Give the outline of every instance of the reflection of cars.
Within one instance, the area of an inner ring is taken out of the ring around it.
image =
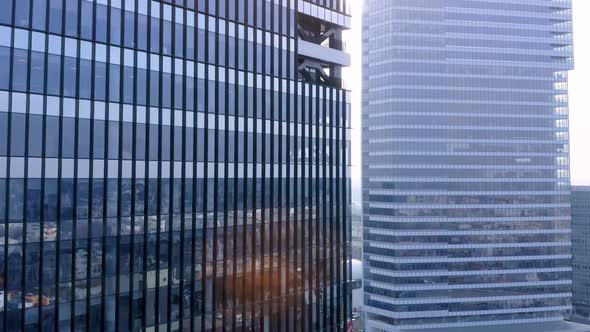
[[[57,232],[57,228],[53,227],[45,227],[44,230],[44,239],[47,240],[55,240],[56,238]]]
[[[39,295],[35,294],[28,293],[25,297],[25,308],[38,307],[40,304]],[[41,305],[46,306],[44,305],[49,305],[49,300],[47,297],[43,296],[41,300]]]

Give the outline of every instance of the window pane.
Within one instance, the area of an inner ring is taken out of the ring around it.
[[[33,16],[32,25],[34,29],[43,30],[45,29],[46,17],[46,6],[47,0],[34,0],[33,3]]]
[[[62,0],[50,0],[50,18],[49,31],[56,34],[62,34]]]
[[[17,91],[27,91],[28,64],[28,56],[27,51],[18,49],[14,49],[13,56],[14,56],[13,61],[13,89]]]
[[[31,52],[31,73],[30,88],[30,92],[37,93],[44,93],[44,86],[45,78],[44,80],[45,68],[45,58],[44,53],[36,52]]]
[[[24,135],[25,131],[25,114],[14,113],[12,114],[11,131],[11,147],[10,154],[13,156],[24,156],[25,150],[25,139]]]
[[[42,135],[43,131],[43,117],[38,115],[30,115],[29,120],[29,148],[28,153],[30,157],[41,157],[42,153],[43,141]]]
[[[29,27],[29,12],[30,0],[19,0],[15,1],[15,3],[16,7],[15,8],[15,25],[23,27]]]

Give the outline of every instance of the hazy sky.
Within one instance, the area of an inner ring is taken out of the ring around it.
[[[590,0],[572,0],[574,17],[574,36],[575,70],[570,73],[569,81],[570,101],[570,133],[571,155],[571,180],[573,185],[590,185],[590,52],[590,38],[587,33],[590,29]],[[362,10],[361,6],[362,0],[352,0],[353,28],[345,38],[348,44],[347,48],[352,56],[352,66],[345,75],[348,79],[348,86],[353,92],[353,112],[352,119],[353,127],[352,144],[353,164],[352,177],[353,187],[358,189],[361,183],[360,157],[361,142],[360,138],[361,114],[360,100],[361,82],[361,20]],[[353,194],[353,202],[358,202],[359,194],[357,190]]]
[[[574,36],[575,70],[570,73],[569,81],[570,101],[570,135],[571,153],[571,176],[572,184],[577,185],[590,185],[590,81],[587,79],[590,78],[590,39],[587,32],[590,31],[590,23],[588,15],[590,12],[590,0],[573,0],[574,26]]]

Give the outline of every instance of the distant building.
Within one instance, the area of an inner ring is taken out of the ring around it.
[[[363,232],[362,217],[362,206],[359,204],[352,204],[352,224],[351,226],[352,230],[351,234],[352,248],[352,258],[357,260],[362,261]]]
[[[450,331],[477,326],[555,321],[563,320],[571,310],[571,270],[568,129],[568,72],[573,66],[571,0],[365,0],[364,5],[363,36],[363,81],[362,122],[364,243],[363,254],[365,305],[368,332],[445,328]],[[516,326],[517,331],[527,331],[526,327]]]
[[[573,291],[573,295],[574,315],[583,318],[590,319],[590,186],[573,186],[571,192],[572,229]]]

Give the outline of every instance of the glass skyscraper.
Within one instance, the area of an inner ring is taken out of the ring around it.
[[[568,72],[573,66],[572,51],[571,0],[366,0],[364,11],[363,36],[363,177],[364,219],[364,284],[368,331],[394,331],[445,327],[449,332],[461,327],[502,324],[535,323],[561,320],[571,309],[571,263],[568,132]]]
[[[343,50],[342,31],[351,26],[346,0],[0,0],[0,331],[99,331],[342,330],[351,314],[350,277],[350,201],[349,164],[350,93],[342,88],[341,68],[351,62]]]
[[[572,186],[571,195],[572,235],[573,296],[572,300],[575,316],[585,319],[586,321],[590,320],[590,186]]]

